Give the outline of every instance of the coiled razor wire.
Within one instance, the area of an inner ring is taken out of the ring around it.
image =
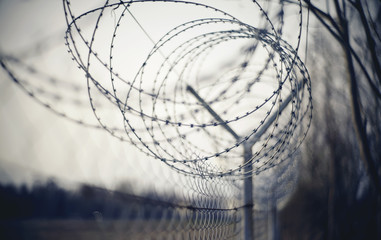
[[[73,59],[85,73],[88,86],[88,94],[93,112],[101,127],[120,140],[129,142],[147,155],[163,162],[179,172],[204,177],[242,177],[264,171],[289,158],[304,138],[310,125],[312,115],[311,92],[311,84],[307,69],[297,54],[301,36],[302,11],[300,10],[298,41],[295,49],[281,38],[281,27],[276,30],[266,13],[257,2],[253,0],[272,30],[260,29],[240,21],[231,15],[211,6],[189,1],[122,1],[116,2],[106,1],[103,6],[85,12],[75,17],[71,9],[71,1],[63,1],[67,23],[66,44]],[[179,5],[186,5],[196,9],[201,8],[210,12],[210,17],[191,20],[180,24],[169,30],[157,41],[148,53],[133,77],[124,76],[119,66],[128,67],[114,59],[123,59],[120,54],[129,54],[117,50],[123,48],[123,41],[118,41],[119,32],[129,33],[126,17],[130,15],[136,20],[132,12],[135,5],[150,3],[154,5],[158,2],[168,4],[168,8],[175,8]],[[123,130],[116,131],[110,127],[96,104],[94,92],[100,93],[110,103],[119,110],[123,121]],[[113,30],[107,29],[111,36],[109,41],[97,41],[101,31],[103,35],[102,22],[111,10],[115,17]],[[237,49],[236,45],[241,47],[240,57],[229,65],[214,71],[226,52]],[[81,21],[91,17],[96,20],[93,31],[86,35],[81,32]],[[253,155],[251,160],[242,163],[244,144],[253,146]],[[101,66],[108,75],[108,79],[95,77]],[[251,173],[242,171],[247,164],[253,166]],[[102,49],[109,49],[108,55],[101,56]],[[226,129],[236,129],[229,133]]]
[[[302,7],[299,1],[299,11],[294,48],[283,39],[284,20],[286,7],[281,0],[276,15],[277,25],[271,21],[270,12],[264,10],[257,1],[251,2],[260,14],[258,26],[253,26],[218,8],[191,1],[106,1],[100,7],[83,11],[77,15],[71,1],[63,0],[67,26],[65,41],[69,54],[83,73],[87,86],[83,88],[83,78],[76,82],[66,80],[64,76],[52,77],[11,54],[2,54],[0,60],[1,66],[18,86],[39,103],[60,116],[91,128],[104,129],[117,139],[133,145],[148,156],[164,163],[182,174],[164,176],[157,173],[152,174],[180,189],[178,198],[174,199],[159,195],[156,199],[138,198],[125,212],[132,220],[126,228],[137,239],[157,238],[240,239],[241,227],[242,194],[243,184],[239,179],[258,174],[275,166],[264,179],[256,182],[256,189],[262,193],[254,195],[255,207],[256,237],[265,236],[266,218],[259,213],[270,201],[275,204],[289,195],[296,180],[291,155],[303,141],[309,127],[312,116],[311,84],[308,72],[298,55],[302,30]],[[133,14],[141,7],[154,10],[158,3],[169,9],[189,9],[190,13],[203,12],[154,35],[145,29],[138,15]],[[137,24],[149,44],[149,48],[142,50],[143,54],[135,55],[134,47],[140,47],[140,43],[128,47],[133,41]],[[245,147],[250,147],[253,153],[249,161],[243,162]],[[95,120],[80,117],[87,110],[95,116]],[[67,105],[73,107],[76,111],[68,111]],[[146,224],[146,219],[153,220],[150,224]],[[251,171],[247,172],[247,166],[252,166]]]
[[[60,115],[81,124],[104,129],[119,139],[131,143],[144,153],[163,162],[180,172],[197,176],[210,177],[223,176],[240,178],[248,174],[257,174],[272,167],[289,158],[303,140],[309,127],[312,116],[311,85],[308,72],[298,55],[301,36],[302,8],[300,3],[299,27],[295,49],[281,38],[282,34],[284,12],[282,7],[278,14],[280,24],[277,30],[257,1],[252,2],[258,8],[270,29],[258,28],[244,23],[226,12],[203,4],[187,1],[122,1],[114,2],[106,1],[103,6],[85,12],[76,17],[72,12],[70,1],[63,1],[67,24],[66,43],[72,58],[85,73],[87,84],[88,99],[98,123],[87,123],[58,110],[54,105],[44,102],[41,98],[49,98],[57,102],[69,100],[55,92],[49,93],[43,86],[34,88],[27,81],[19,80],[11,69],[10,64],[16,65],[18,69],[24,67],[29,74],[38,74],[35,69],[23,66],[20,60],[7,56],[2,56],[2,66],[17,84],[43,105]],[[136,20],[131,11],[135,5],[153,4],[164,3],[173,8],[183,5],[207,11],[211,17],[190,20],[167,31],[153,46],[134,73],[128,73],[119,67],[129,68],[120,62],[127,53],[120,53],[114,49],[123,49],[123,40],[118,42],[118,37],[129,32],[126,16],[132,16]],[[108,121],[102,110],[106,104],[119,111],[123,125],[115,124],[115,119]],[[81,30],[82,21],[95,16],[94,30],[85,36]],[[227,52],[238,49],[238,57],[232,60],[228,66],[219,66]],[[252,146],[253,156],[249,161],[242,163],[243,153],[242,146],[246,144]],[[102,28],[102,20],[106,21],[107,10],[114,15],[114,23],[112,29]],[[86,106],[86,99],[80,98],[72,101],[77,105]],[[246,165],[253,165],[252,172],[248,173],[242,170]],[[105,29],[110,33],[109,41],[104,41]],[[96,76],[102,67],[105,73],[100,79]],[[236,136],[226,131],[226,126],[235,130]],[[80,86],[68,86],[75,92],[79,92]],[[56,79],[47,77],[48,82],[56,84]],[[109,50],[107,55],[98,54],[98,50],[103,53],[105,48]],[[208,107],[214,110],[217,115],[210,114]]]

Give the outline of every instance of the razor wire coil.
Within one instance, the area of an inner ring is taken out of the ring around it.
[[[62,117],[91,128],[102,129],[128,145],[133,145],[148,157],[164,163],[174,170],[173,175],[165,177],[146,169],[145,175],[152,175],[181,189],[176,199],[159,195],[152,199],[131,197],[135,202],[126,211],[128,218],[133,219],[126,228],[138,239],[154,238],[163,239],[173,238],[240,239],[242,217],[240,212],[249,205],[242,204],[242,179],[255,174],[263,174],[266,183],[256,183],[255,207],[256,236],[266,236],[265,224],[257,224],[266,217],[259,214],[268,202],[275,204],[288,196],[296,180],[292,156],[306,136],[312,116],[311,82],[307,69],[298,55],[302,33],[302,7],[299,1],[296,43],[292,45],[284,39],[286,5],[281,1],[275,17],[255,0],[251,3],[260,14],[261,24],[255,25],[239,20],[239,16],[209,5],[190,1],[149,0],[145,1],[105,1],[101,6],[76,13],[75,2],[63,0],[67,28],[64,40],[69,54],[81,73],[81,77],[72,82],[66,81],[65,76],[53,77],[14,56],[2,54],[0,60],[2,68],[17,85],[40,104]],[[174,9],[179,8],[195,10],[206,13],[174,24],[152,37],[139,21],[141,16],[135,15],[141,5],[154,8],[157,4],[163,4]],[[136,36],[133,27],[135,23],[150,44],[140,58],[133,56],[131,48],[126,48]],[[66,104],[80,111],[87,109],[95,118],[81,118],[77,111],[67,111]],[[254,151],[250,161],[243,162],[243,148],[248,146]],[[207,110],[206,105],[214,110],[223,121],[219,120]],[[225,130],[227,125],[237,133],[237,139]],[[136,66],[126,64],[131,57]],[[247,173],[246,166],[251,166],[252,170]]]
[[[244,23],[229,14],[211,6],[188,1],[121,1],[114,3],[106,1],[104,6],[88,11],[76,17],[71,12],[70,1],[64,1],[65,10],[68,26],[65,40],[73,59],[85,73],[88,84],[88,94],[93,112],[102,128],[121,140],[130,142],[147,155],[160,160],[180,172],[205,177],[242,177],[244,167],[249,164],[254,166],[252,173],[256,174],[272,167],[290,157],[300,144],[309,127],[312,114],[310,79],[307,70],[297,54],[301,36],[301,27],[297,37],[298,41],[295,49],[281,38],[283,20],[277,31],[267,15],[258,2],[253,1],[269,24],[271,30],[259,29]],[[130,9],[136,4],[156,3],[158,2],[174,5],[193,5],[199,8],[205,8],[224,17],[215,17],[196,19],[177,25],[156,42],[132,80],[119,75],[114,59],[119,55],[115,51],[118,47],[117,38],[124,24],[123,20],[128,13],[133,16]],[[232,69],[228,68],[224,76],[215,79],[211,87],[200,82],[199,77],[204,70],[202,66],[213,59],[207,58],[225,44],[243,40],[255,41],[247,45],[243,60]],[[125,125],[117,131],[111,130],[101,117],[93,100],[94,88],[98,91],[120,111]],[[109,48],[109,56],[104,59],[100,57],[96,48],[96,38],[106,11],[111,9],[118,19],[112,32],[110,44],[102,47]],[[219,111],[224,122],[216,120],[205,110],[205,106],[195,100],[187,90],[191,84],[201,93],[217,91],[215,98],[206,100],[206,104]],[[249,125],[248,121],[257,123],[238,139],[233,139],[224,132],[223,125]],[[92,75],[92,61],[98,62],[110,75],[111,88],[105,88],[105,84]],[[86,38],[81,32],[79,21],[92,14],[97,14],[95,26],[90,38]],[[260,146],[250,161],[244,164],[240,163],[242,156],[241,146],[253,141]],[[249,102],[261,88],[254,88],[268,79],[273,82],[273,87],[264,99]],[[262,66],[254,65],[252,57],[257,48],[261,48],[269,57],[262,59]],[[256,140],[256,134],[275,113],[276,119],[264,136]],[[279,109],[288,94],[292,99],[286,115]],[[126,94],[122,95],[116,86],[116,82],[128,89]],[[77,46],[80,40],[87,50],[82,54]],[[302,12],[300,9],[300,19],[299,28],[302,24]],[[247,106],[238,113],[233,110]],[[278,16],[283,19],[283,9]],[[226,167],[221,167],[220,161],[225,163]],[[117,13],[118,8],[124,9]],[[308,117],[307,123],[302,122]]]

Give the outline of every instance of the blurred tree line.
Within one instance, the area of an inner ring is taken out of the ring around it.
[[[308,63],[314,90],[314,115],[313,124],[303,150],[303,160],[300,168],[301,180],[295,194],[280,214],[281,230],[282,239],[381,239],[381,137],[381,67],[380,63],[381,41],[381,1],[343,0],[317,1],[303,0],[303,4],[316,21],[310,28],[313,37],[308,47]],[[298,1],[285,1],[292,5]]]
[[[163,201],[155,192],[148,192],[141,196],[137,196],[123,192],[122,186],[120,191],[112,191],[98,187],[84,184],[80,186],[77,190],[66,190],[51,180],[44,183],[35,183],[30,189],[24,185],[18,187],[14,185],[0,185],[0,222],[32,220],[68,219],[89,220],[96,220],[100,216],[104,219],[129,220],[144,219],[161,219],[165,216],[169,218],[172,216],[168,212],[175,211],[177,199],[172,196],[167,196],[167,201]]]

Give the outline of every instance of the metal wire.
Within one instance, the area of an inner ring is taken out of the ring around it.
[[[284,39],[286,6],[282,0],[273,11],[267,10],[257,1],[252,1],[251,5],[258,14],[256,25],[239,20],[241,18],[210,4],[191,1],[148,0],[124,1],[105,1],[101,6],[78,13],[73,1],[63,0],[63,6],[66,22],[65,45],[73,61],[85,76],[76,83],[70,82],[43,73],[12,55],[1,54],[0,64],[11,80],[36,101],[60,116],[87,127],[105,130],[115,138],[134,146],[148,157],[169,166],[179,181],[165,180],[179,187],[181,197],[175,200],[142,200],[149,211],[160,212],[158,219],[154,213],[150,219],[153,224],[142,224],[138,219],[146,219],[138,205],[127,210],[134,220],[128,228],[137,236],[141,234],[144,239],[188,238],[193,239],[231,239],[240,238],[241,231],[242,187],[242,179],[265,172],[270,172],[267,182],[272,186],[258,182],[258,188],[264,194],[255,196],[258,212],[271,199],[275,201],[286,198],[291,191],[295,178],[292,155],[298,148],[305,137],[310,126],[312,115],[311,81],[308,71],[298,55],[302,37],[303,10],[299,0],[295,33],[293,46]],[[177,9],[190,9],[185,22],[174,22],[158,33],[152,33],[149,23],[164,21],[166,15],[175,14]],[[155,9],[156,5],[169,11],[160,13],[164,19],[140,18],[141,9]],[[64,111],[62,105],[69,105],[79,109],[87,109],[96,118],[81,118],[78,113]],[[250,161],[243,162],[245,145],[251,147],[253,153]],[[265,236],[265,225],[257,224],[256,235]],[[137,36],[136,29],[143,32],[143,37]],[[256,221],[263,219],[258,213]],[[250,172],[243,170],[250,165]],[[30,77],[39,81],[29,81]],[[272,192],[271,197],[264,192]]]
[[[256,28],[242,22],[227,13],[213,7],[197,3],[184,1],[134,1],[111,3],[107,0],[103,7],[91,10],[76,17],[72,17],[69,0],[64,2],[68,25],[66,37],[68,49],[76,63],[86,74],[89,87],[89,97],[95,116],[100,119],[94,99],[92,86],[119,108],[124,120],[125,136],[117,135],[102,120],[98,121],[103,128],[122,140],[127,140],[147,155],[160,160],[181,172],[193,175],[210,176],[240,176],[244,167],[240,162],[242,155],[241,146],[248,141],[255,141],[259,149],[248,163],[254,166],[253,173],[257,173],[272,167],[290,157],[306,134],[311,116],[311,103],[310,80],[307,69],[297,55],[301,31],[299,29],[298,42],[295,50],[281,38],[264,10],[255,2],[271,27],[271,31]],[[126,80],[114,67],[115,52],[118,34],[123,25],[123,19],[135,4],[145,4],[160,2],[176,6],[182,4],[192,5],[210,10],[213,14],[223,16],[198,19],[183,23],[170,30],[155,43],[132,80]],[[202,66],[213,60],[208,58],[216,52],[226,50],[236,42],[246,47],[243,59],[228,68],[219,70],[225,75],[214,80],[213,85],[201,83],[198,78],[206,69]],[[111,38],[109,59],[100,59],[94,46],[105,11],[116,8],[121,9],[119,13],[114,12],[118,19]],[[205,108],[186,91],[188,85],[195,86],[197,92],[216,96],[206,100],[207,104],[218,110],[224,122],[217,121],[207,114]],[[111,89],[106,89],[105,84],[92,75],[91,61],[98,61],[110,73]],[[82,34],[78,21],[92,14],[98,14],[97,20],[91,39],[87,39]],[[239,140],[232,139],[220,129],[223,124],[234,126],[244,125],[247,130],[242,133]],[[274,112],[277,118],[260,138],[256,140],[256,134]],[[260,56],[264,66],[252,66],[256,62],[255,48],[262,48],[269,56]],[[252,100],[264,88],[263,83],[272,85],[264,99]],[[291,106],[280,113],[279,107],[287,96],[291,96]],[[79,41],[83,41],[88,51],[87,57],[82,57],[77,46]],[[115,82],[125,84],[124,89],[128,88],[126,97],[118,94]],[[225,167],[221,167],[220,161],[226,162],[227,158],[230,163]],[[303,121],[306,116],[309,120],[304,125]]]

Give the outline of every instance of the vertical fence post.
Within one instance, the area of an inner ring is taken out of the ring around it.
[[[244,210],[243,208],[244,214],[244,239],[246,240],[250,240],[254,239],[254,214],[253,191],[253,180],[254,180],[252,172],[252,164],[248,163],[252,157],[252,145],[246,144],[244,144],[244,177],[245,175],[244,182]]]
[[[252,149],[257,140],[259,139],[274,122],[279,116],[279,112],[282,112],[288,105],[291,101],[295,94],[290,94],[282,103],[279,107],[278,111],[274,112],[268,119],[258,132],[249,140],[243,143],[244,151],[244,194],[244,236],[244,240],[250,240],[254,239],[254,212],[253,189],[253,183],[254,179],[252,170],[253,168],[252,163],[249,163],[253,156],[252,153]],[[202,105],[215,119],[228,132],[238,141],[242,138],[232,129],[229,126],[198,94],[189,84],[186,89],[186,90],[192,94]],[[298,84],[298,88],[302,87],[305,82],[301,80]]]

